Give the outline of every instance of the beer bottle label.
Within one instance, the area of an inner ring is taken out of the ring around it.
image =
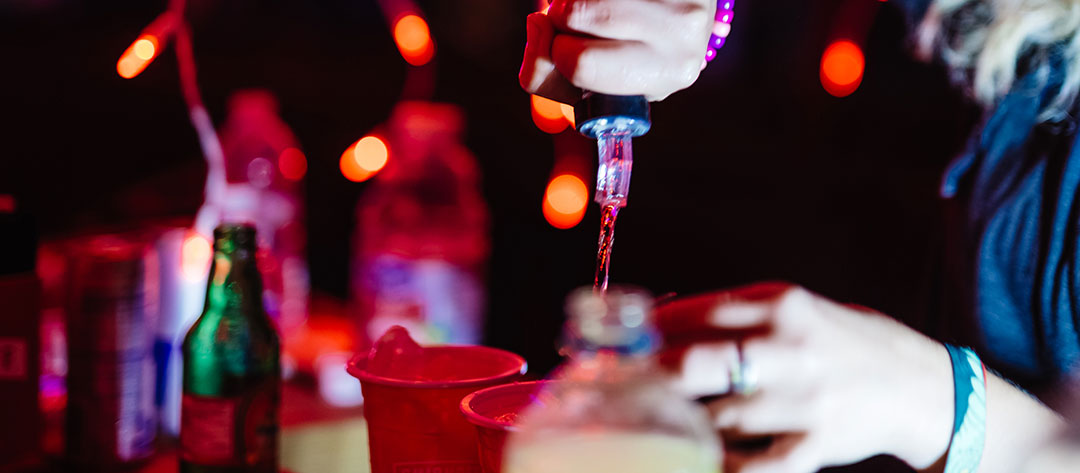
[[[238,402],[236,398],[222,398],[204,397],[185,394],[182,399],[180,440],[181,446],[181,455],[184,460],[195,464],[210,465],[227,465],[237,463],[235,452],[236,423]]]
[[[194,464],[223,466],[232,465],[264,466],[277,464],[277,438],[278,434],[276,408],[277,402],[275,390],[259,389],[246,396],[217,398],[184,394],[182,402],[180,442],[182,459]]]

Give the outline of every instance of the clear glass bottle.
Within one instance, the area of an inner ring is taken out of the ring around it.
[[[720,471],[720,445],[703,408],[673,391],[670,380],[657,366],[654,355],[659,341],[651,319],[651,297],[642,290],[614,286],[604,294],[590,287],[577,290],[568,299],[567,310],[569,315],[565,339],[571,359],[555,372],[554,381],[539,394],[536,402],[523,413],[518,431],[509,436],[504,458],[503,473],[591,473],[599,471],[617,471],[621,473],[716,473]]]

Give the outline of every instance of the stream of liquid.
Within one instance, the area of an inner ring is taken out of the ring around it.
[[[602,206],[601,221],[601,227],[598,245],[598,249],[594,282],[594,290],[605,293],[608,287],[611,258],[614,240],[615,225],[619,207],[613,203],[609,203]]]

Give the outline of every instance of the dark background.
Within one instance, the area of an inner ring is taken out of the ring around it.
[[[636,141],[632,200],[620,219],[611,280],[644,286],[656,293],[688,293],[764,279],[789,279],[840,301],[860,303],[903,318],[920,316],[940,220],[937,181],[949,158],[960,149],[975,116],[960,94],[950,89],[940,68],[910,59],[903,16],[890,5],[870,0],[772,0],[738,2],[732,36],[695,85],[653,107],[654,130]],[[135,0],[100,2],[8,0],[0,3],[0,114],[2,118],[0,193],[13,193],[36,216],[45,237],[60,236],[86,226],[119,224],[137,219],[193,214],[202,199],[203,162],[180,95],[174,53],[168,51],[135,80],[124,80],[115,73],[116,59],[146,25],[165,8],[165,1]],[[314,290],[345,298],[354,204],[368,184],[345,181],[337,168],[342,149],[385,120],[400,95],[407,67],[397,52],[381,13],[373,0],[190,1],[196,55],[205,101],[217,124],[223,120],[227,95],[239,88],[266,87],[279,96],[282,116],[298,136],[309,161],[306,189],[310,265]],[[555,363],[554,342],[562,319],[562,300],[571,289],[591,282],[599,212],[593,207],[576,228],[560,231],[546,224],[539,205],[554,162],[553,139],[531,123],[528,95],[519,89],[516,76],[524,43],[524,16],[535,7],[531,0],[420,0],[437,43],[435,100],[461,104],[468,118],[467,145],[475,152],[484,174],[483,189],[493,216],[493,252],[489,267],[489,343],[521,352],[539,372]],[[817,77],[821,54],[830,39],[865,29],[866,74],[860,89],[842,100],[826,94]],[[849,14],[852,3],[874,4]]]

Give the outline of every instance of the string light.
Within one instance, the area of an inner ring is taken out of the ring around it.
[[[131,45],[123,52],[116,65],[118,74],[125,79],[130,79],[136,77],[151,63],[158,57],[175,31],[178,23],[178,17],[170,10],[158,16],[152,23],[145,28]]]
[[[552,179],[548,184],[542,206],[542,210],[546,220],[555,228],[566,229],[576,226],[584,216],[588,201],[588,189],[580,177],[572,174],[560,174]]]
[[[339,163],[342,174],[347,179],[354,182],[361,182],[371,178],[384,168],[389,158],[389,149],[384,141],[378,137],[369,135],[352,144],[342,155]]]
[[[126,79],[130,79],[135,77],[143,71],[155,58],[159,49],[159,41],[155,36],[147,34],[143,34],[124,51],[117,63],[117,71],[120,76]]]
[[[296,181],[302,179],[306,173],[307,167],[307,160],[303,152],[296,148],[290,147],[281,152],[278,159],[278,168],[282,175],[285,179]]]
[[[865,61],[862,50],[854,43],[848,40],[838,40],[829,45],[824,52],[821,60],[820,75],[821,82],[826,91],[835,97],[843,97],[851,94],[859,87],[864,73]]]
[[[400,53],[407,62],[414,66],[421,66],[430,61],[434,55],[434,45],[430,35],[430,31],[427,22],[422,18],[413,14],[409,14],[398,19],[393,26],[393,36]]]

